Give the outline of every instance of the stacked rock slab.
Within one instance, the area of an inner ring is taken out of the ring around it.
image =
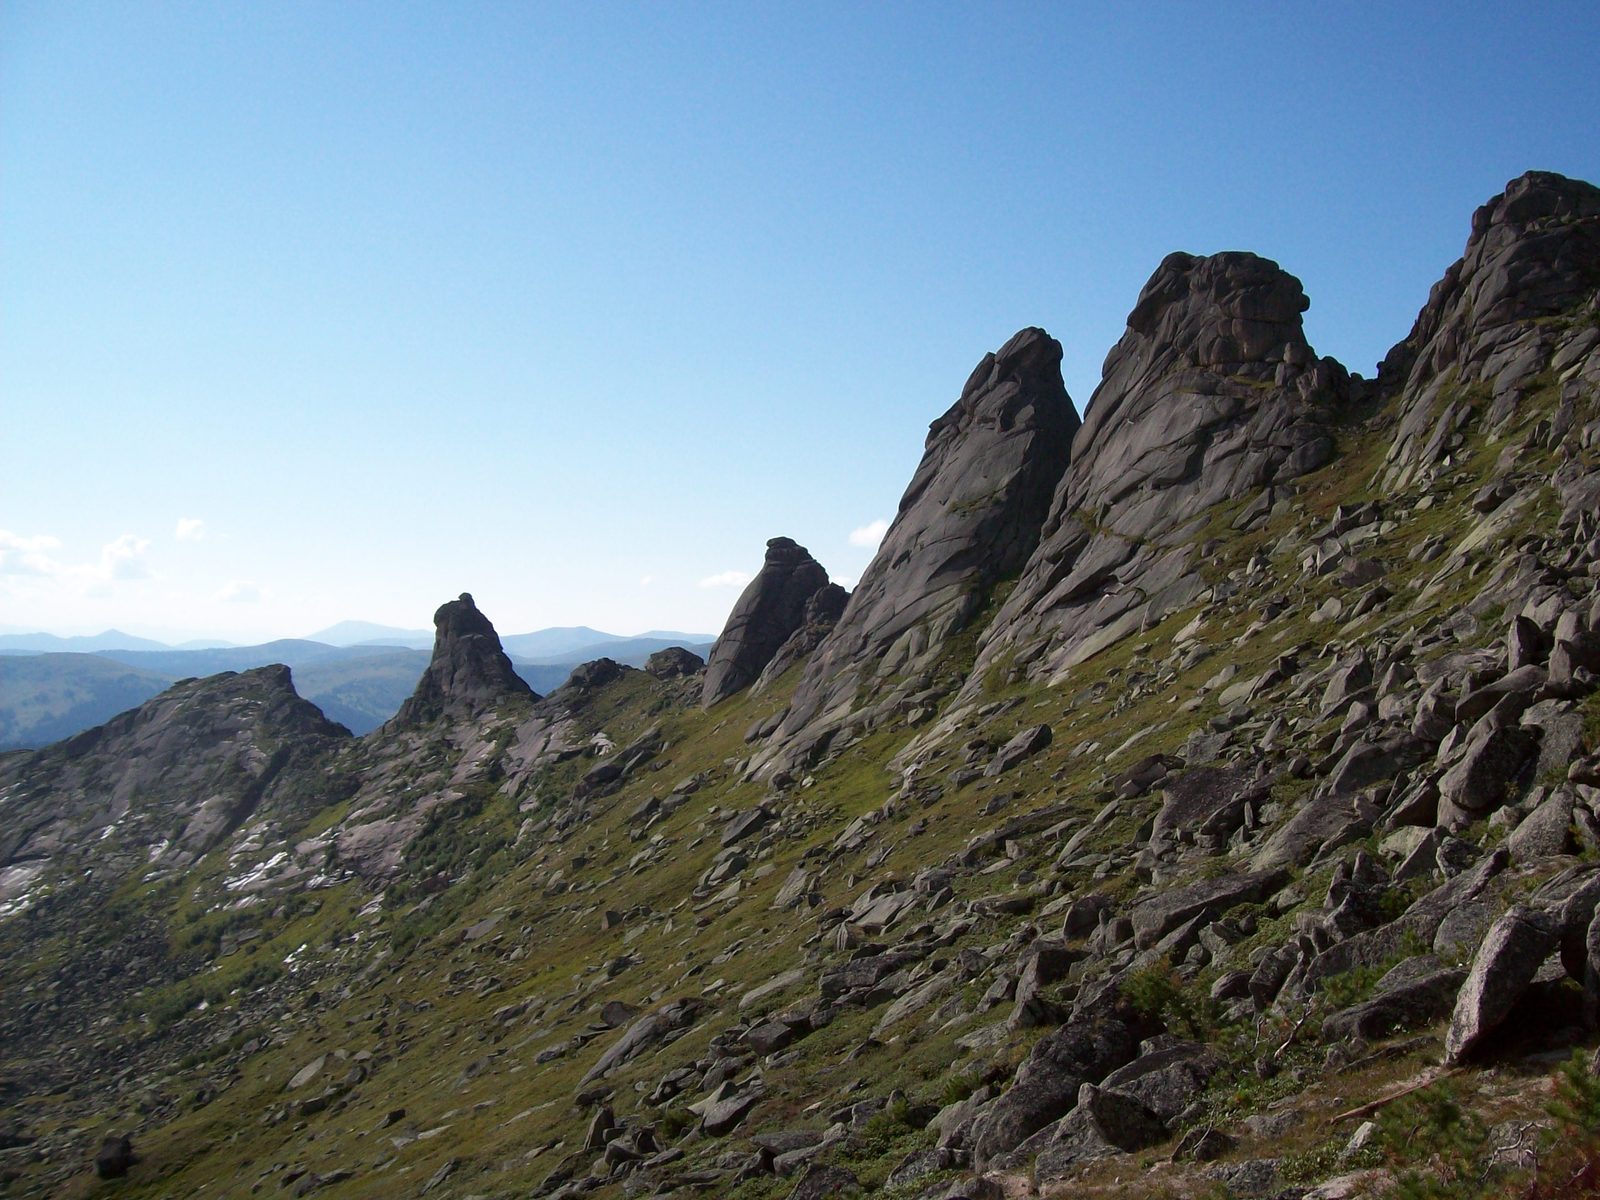
[[[1594,322],[1571,319],[1600,288],[1600,188],[1548,172],[1530,172],[1510,182],[1503,193],[1476,210],[1465,253],[1435,285],[1409,336],[1390,351],[1379,371],[1379,387],[1387,396],[1402,395],[1400,422],[1384,470],[1385,491],[1426,483],[1465,438],[1468,425],[1480,421],[1492,430],[1512,414],[1523,396],[1546,386],[1560,389],[1561,413],[1569,413],[1578,397],[1600,385],[1600,357],[1593,355],[1600,333]]]
[[[834,628],[808,661],[787,717],[772,740],[774,752],[789,760],[806,756],[850,720],[870,727],[905,696],[928,686],[926,673],[948,638],[968,625],[986,600],[993,583],[1015,573],[1032,553],[1080,421],[1061,380],[1061,345],[1039,328],[1026,328],[977,364],[955,404],[931,425],[921,461],[901,501],[898,513]]]
[[[768,540],[764,565],[736,602],[722,632],[710,652],[706,666],[702,705],[705,709],[753,684],[789,639],[806,625],[808,605],[812,598],[829,587],[828,573],[804,548],[785,536]]]
[[[434,615],[436,637],[431,659],[415,690],[385,727],[390,730],[418,727],[444,717],[466,717],[513,697],[537,698],[527,683],[517,676],[491,622],[476,607],[471,595],[463,592],[458,599],[442,605]]]
[[[1169,254],[1142,291],[1123,336],[1109,355],[1037,546],[1012,593],[984,635],[968,693],[1006,656],[1028,664],[1031,674],[1053,677],[1148,622],[1192,600],[1200,591],[1198,534],[1212,506],[1285,483],[1326,463],[1335,449],[1325,419],[1349,394],[1349,376],[1335,361],[1317,358],[1302,332],[1301,314],[1309,305],[1299,281],[1271,261],[1242,251],[1205,256]]]

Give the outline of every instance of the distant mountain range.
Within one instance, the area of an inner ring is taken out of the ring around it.
[[[292,669],[297,691],[355,734],[366,734],[391,717],[415,686],[429,659],[433,634],[348,620],[306,639],[280,639],[252,646],[189,644],[177,647],[111,630],[86,638],[38,633],[0,635],[0,751],[46,745],[98,724],[153,697],[178,680],[283,663]],[[714,638],[710,635],[657,631],[626,638],[579,625],[508,636],[502,641],[519,675],[541,695],[561,686],[576,665],[602,657],[638,667],[655,651],[679,645],[704,656]]]

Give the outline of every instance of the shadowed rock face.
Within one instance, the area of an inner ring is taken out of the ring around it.
[[[790,637],[805,625],[808,601],[829,584],[828,574],[806,549],[785,536],[769,540],[763,568],[741,594],[707,659],[702,704],[706,708],[754,683]]]
[[[946,639],[969,624],[995,582],[1017,571],[1032,551],[1080,422],[1060,377],[1061,345],[1039,328],[1027,328],[977,364],[956,403],[930,426],[924,455],[900,503],[898,514],[833,630],[813,654],[775,743],[797,739],[802,750],[854,712],[858,698],[884,702],[883,681],[896,680],[896,693],[926,685],[918,677],[933,661]]]
[[[436,635],[432,657],[415,690],[385,727],[392,730],[418,726],[446,716],[467,716],[491,706],[507,697],[522,696],[537,698],[525,681],[517,676],[492,624],[476,607],[470,594],[464,593],[458,599],[442,605],[434,615]]]
[[[1201,588],[1193,540],[1209,507],[1292,479],[1327,463],[1335,446],[1324,425],[1327,410],[1348,399],[1349,377],[1331,358],[1319,361],[1304,337],[1300,315],[1309,306],[1299,281],[1268,260],[1242,251],[1200,258],[1180,252],[1167,256],[1145,287],[1128,319],[1128,330],[1109,355],[1036,549],[1007,602],[986,634],[970,687],[1004,654],[1012,650],[1036,672],[1056,673],[1107,643],[1193,598]]]
[[[1530,172],[1508,183],[1505,191],[1477,210],[1464,254],[1435,285],[1409,336],[1390,351],[1379,371],[1379,386],[1387,395],[1403,394],[1401,417],[1385,473],[1385,485],[1394,489],[1425,478],[1430,469],[1448,454],[1474,415],[1461,390],[1475,386],[1490,402],[1479,418],[1493,428],[1512,414],[1525,393],[1546,382],[1540,377],[1554,364],[1569,366],[1587,357],[1578,377],[1560,381],[1573,394],[1600,381],[1600,368],[1591,352],[1597,340],[1594,329],[1562,319],[1600,288],[1600,188],[1549,172]]]

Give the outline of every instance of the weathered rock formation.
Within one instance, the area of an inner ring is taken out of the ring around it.
[[[326,796],[306,787],[303,772],[351,735],[294,692],[288,667],[277,665],[183,682],[112,721],[43,750],[8,756],[0,766],[0,793],[5,796],[7,818],[0,826],[0,903],[22,890],[44,871],[86,855],[104,877],[112,876],[126,846],[131,859],[119,865],[189,864],[261,810],[322,804]]]
[[[445,603],[434,613],[435,643],[431,659],[414,692],[385,728],[392,730],[417,727],[445,717],[467,717],[514,697],[536,698],[531,688],[516,674],[491,622],[477,609],[470,594],[462,593],[458,600]]]
[[[1228,252],[1201,258],[1179,252],[1168,256],[1147,283],[1128,319],[1128,329],[1109,356],[1035,551],[1017,585],[985,634],[968,692],[979,687],[989,671],[1013,657],[1031,674],[1052,677],[1200,593],[1198,534],[1212,506],[1256,493],[1270,506],[1271,489],[1324,464],[1334,449],[1324,421],[1348,397],[1348,376],[1332,359],[1318,359],[1304,337],[1300,315],[1309,306],[1299,281],[1270,261],[1248,253]]]
[[[1408,337],[1392,349],[1379,370],[1379,387],[1387,394],[1404,394],[1401,418],[1384,472],[1385,489],[1397,489],[1428,478],[1464,442],[1467,428],[1480,423],[1492,429],[1507,419],[1526,395],[1543,387],[1560,389],[1560,403],[1551,436],[1558,439],[1571,429],[1571,412],[1580,390],[1600,385],[1600,361],[1591,353],[1600,340],[1600,327],[1573,317],[1600,287],[1600,188],[1552,173],[1530,172],[1510,182],[1504,192],[1476,210],[1466,251],[1435,286]]]
[[[977,364],[956,403],[930,426],[924,455],[900,503],[898,513],[834,628],[811,657],[785,720],[772,740],[787,760],[804,755],[852,719],[875,724],[905,696],[928,687],[926,675],[948,638],[968,625],[987,600],[993,584],[1020,569],[1036,545],[1042,523],[1080,421],[1060,378],[1061,345],[1039,328],[1027,328]],[[857,715],[862,699],[876,702],[877,712]]]
[[[708,654],[701,705],[707,708],[755,683],[767,665],[790,638],[807,623],[807,608],[813,596],[830,585],[826,570],[804,548],[785,536],[768,541],[764,565],[733,606],[723,630]]]

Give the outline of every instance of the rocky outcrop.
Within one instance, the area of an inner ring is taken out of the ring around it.
[[[923,457],[900,503],[896,516],[833,630],[808,662],[787,717],[772,740],[787,760],[805,756],[853,719],[868,727],[881,721],[904,697],[928,686],[926,674],[950,636],[969,625],[997,581],[1015,573],[1031,554],[1080,422],[1060,377],[1061,345],[1042,330],[1028,327],[977,364],[955,404],[930,426]]]
[[[1113,348],[1072,448],[1072,462],[1054,497],[1041,539],[1017,586],[987,631],[967,690],[977,690],[988,673],[1015,658],[1031,673],[1054,677],[1135,629],[1196,597],[1204,586],[1197,573],[1199,525],[1213,505],[1273,490],[1328,461],[1334,449],[1324,419],[1348,398],[1348,376],[1332,359],[1318,359],[1304,337],[1301,316],[1309,303],[1297,279],[1252,253],[1228,252],[1201,258],[1181,253],[1168,255],[1143,289],[1120,342]]]
[[[785,536],[769,540],[764,565],[736,602],[707,660],[701,707],[707,708],[753,684],[789,639],[806,625],[808,606],[816,594],[830,586],[826,570],[804,548]]]
[[[1349,408],[1338,429],[1349,456],[1301,483],[1343,379],[1298,342],[1299,286],[1261,259],[1169,259],[1134,316],[1041,541],[1017,584],[1038,590],[1038,614],[916,646],[945,608],[844,667],[858,681],[840,690],[813,666],[861,611],[832,586],[813,589],[754,686],[815,688],[825,706],[793,733],[812,769],[756,783],[738,737],[771,754],[777,699],[697,713],[702,684],[685,654],[641,670],[589,662],[550,697],[360,739],[337,738],[277,673],[184,685],[152,719],[0,764],[0,1191],[55,1196],[86,1172],[91,1136],[137,1114],[139,1144],[167,1145],[165,1190],[187,1193],[248,1166],[260,1189],[305,1194],[392,1167],[427,1193],[836,1195],[864,1187],[941,1200],[1035,1190],[1119,1192],[1143,1179],[1179,1194],[1278,1195],[1373,1147],[1371,1115],[1438,1036],[1469,1117],[1518,1115],[1449,1169],[1510,1192],[1534,1181],[1497,1173],[1503,1147],[1549,1145],[1546,1066],[1589,1040],[1600,995],[1600,529],[1600,392],[1561,342],[1494,437],[1471,420],[1426,491],[1378,492],[1367,468],[1387,451],[1410,394]],[[908,579],[907,604],[943,578],[882,563],[877,589]],[[1581,298],[1534,327],[1600,330]],[[102,804],[109,769],[138,785],[118,820]],[[1284,1137],[1315,1122],[1320,1152],[1281,1159]],[[1000,650],[951,705],[981,635]],[[1367,1194],[1346,1175],[1306,1195]],[[468,1154],[512,1137],[516,1154]],[[879,650],[908,669],[877,676]]]
[[[783,644],[764,668],[754,687],[755,692],[759,693],[809,657],[834,629],[848,602],[849,593],[838,584],[830,583],[813,594],[807,602],[801,625]]]
[[[295,693],[288,667],[276,665],[182,682],[134,710],[45,750],[8,756],[0,767],[0,792],[6,796],[7,819],[0,831],[0,870],[21,863],[12,884],[47,874],[66,860],[88,854],[102,876],[110,877],[121,866],[189,863],[218,843],[258,810],[323,802],[315,790],[306,795],[301,772],[350,736]],[[118,864],[122,845],[133,847],[128,862]],[[7,887],[0,901],[16,900]],[[331,777],[323,785],[337,790]]]
[[[653,653],[648,657],[643,669],[657,679],[664,680],[698,674],[705,666],[704,660],[698,655],[682,647],[673,646]]]
[[[434,613],[435,642],[431,660],[412,695],[384,728],[391,731],[421,726],[447,716],[454,718],[469,717],[514,697],[537,698],[530,687],[516,674],[491,622],[477,609],[471,595],[463,592],[457,600],[445,603]]]
[[[1400,419],[1382,478],[1387,491],[1425,483],[1477,424],[1493,429],[1511,416],[1525,396],[1542,388],[1556,388],[1567,412],[1579,393],[1600,385],[1600,360],[1591,353],[1600,340],[1600,327],[1571,318],[1600,289],[1600,188],[1548,172],[1530,172],[1510,182],[1503,193],[1476,210],[1464,256],[1436,283],[1409,336],[1390,351],[1378,373],[1381,392],[1402,397]]]

